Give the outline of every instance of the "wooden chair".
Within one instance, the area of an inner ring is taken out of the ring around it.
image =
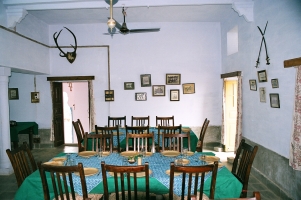
[[[207,120],[207,117],[204,121],[204,122],[202,126],[199,138],[196,149],[197,152],[203,152],[203,143],[205,134],[208,126],[210,122],[210,120]]]
[[[89,199],[99,199],[103,196],[99,194],[94,194],[88,195],[84,170],[82,163],[78,163],[78,165],[72,166],[58,166],[43,164],[39,161],[38,165],[41,178],[43,186],[44,200],[50,200],[50,191],[54,191],[54,197],[56,200],[61,199],[79,199],[79,194],[75,193],[73,184],[74,180],[72,173],[76,173],[79,175],[82,189],[82,199],[88,200]],[[46,178],[46,172],[50,172],[50,178],[48,175]],[[52,183],[52,187],[50,190],[49,188]],[[70,187],[66,184],[70,183]],[[67,193],[62,191],[68,191]]]
[[[131,121],[131,126],[149,126],[150,124],[150,119],[149,115],[148,117],[136,117],[132,116]]]
[[[181,124],[178,126],[163,126],[159,125],[158,128],[158,132],[157,151],[163,150],[162,149],[162,147],[160,147],[160,139],[163,133],[168,134],[181,134],[182,130],[182,126]],[[163,143],[162,141],[162,145],[163,147]]]
[[[24,142],[21,146],[13,150],[7,149],[6,152],[9,158],[14,171],[15,176],[17,181],[18,187],[20,187],[26,177],[33,173],[33,172],[37,170],[37,166],[33,156],[26,142]]]
[[[78,121],[72,121],[73,126],[76,133],[78,144],[78,152],[84,151],[85,148],[82,143],[83,143],[84,139],[84,135],[83,137],[82,133],[80,129],[80,126]]]
[[[173,193],[174,183],[174,173],[178,172],[182,173],[182,187],[180,200],[184,200],[185,196],[185,190],[186,188],[187,195],[187,199],[202,199],[203,195],[200,195],[201,194],[203,194],[205,175],[206,172],[212,172],[211,182],[210,189],[210,193],[209,197],[210,199],[214,199],[215,188],[217,172],[218,168],[218,162],[216,161],[215,160],[214,164],[198,166],[180,166],[176,165],[172,162],[171,161],[170,168],[170,177],[169,198],[167,199],[171,200],[176,199],[176,198]],[[192,183],[194,183],[194,187],[192,189]],[[200,183],[200,187],[198,188],[198,183]],[[199,196],[198,194],[198,190],[199,189]]]
[[[117,139],[117,146],[116,148],[113,143],[113,151],[121,152],[120,142],[119,133],[119,129],[117,125],[114,127],[100,127],[96,125],[95,126],[95,133],[98,134],[104,134],[108,135],[112,134],[114,138],[114,135],[116,135]]]
[[[122,166],[108,165],[103,161],[102,160],[101,164],[103,180],[103,184],[104,192],[103,196],[104,200],[115,199],[117,200],[122,199],[122,200],[127,199],[136,199],[134,200],[141,199],[150,199],[149,182],[149,166],[147,161],[145,165],[129,166]],[[145,173],[145,192],[138,192],[137,177],[137,173]],[[106,172],[110,172],[114,174],[114,178],[115,186],[114,191],[116,192],[109,195],[108,187],[107,174]],[[129,181],[132,177],[133,181]]]
[[[120,128],[124,128],[126,125],[126,116],[122,117],[112,117],[108,116],[108,126],[111,127],[115,127],[116,125]]]
[[[82,135],[82,138],[84,138],[86,132],[85,132],[81,122],[80,119],[77,119],[78,124]]]
[[[160,117],[156,116],[156,125],[158,128],[159,124],[161,126],[174,126],[174,116],[170,117]]]
[[[126,139],[126,151],[128,151],[130,150],[130,146],[129,143],[130,139],[132,139],[133,145],[131,149],[139,152],[141,148],[144,148],[149,152],[155,153],[154,133],[146,133],[142,134],[127,134]],[[147,145],[151,143],[151,146]],[[150,142],[151,141],[153,142]]]
[[[186,137],[188,144],[187,148],[189,152],[191,150],[190,139],[190,134],[188,133],[177,134],[173,134],[163,133],[162,136],[162,151],[168,150],[172,150],[181,152],[184,147],[183,146],[183,142]]]
[[[128,133],[134,134],[138,134],[149,133],[149,126],[127,126],[126,124],[126,134],[130,134]]]
[[[90,150],[98,152],[99,148],[103,149],[101,150],[104,151],[109,151],[111,154],[113,151],[113,134],[90,134],[86,133],[84,141],[85,145],[85,151],[89,149],[87,149],[88,144],[88,140],[91,140],[91,149],[88,150]]]
[[[246,143],[244,139],[242,139],[236,153],[233,163],[232,169],[232,173],[243,185],[241,196],[245,198],[247,195],[248,183],[249,177],[251,170],[253,161],[256,155],[258,148],[258,146],[254,146],[254,147]]]

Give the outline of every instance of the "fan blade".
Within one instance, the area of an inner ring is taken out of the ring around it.
[[[160,31],[160,28],[152,28],[150,29],[133,29],[129,30],[130,33],[134,33],[149,32],[156,32]]]

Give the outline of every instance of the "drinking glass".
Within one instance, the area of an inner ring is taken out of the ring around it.
[[[98,155],[99,159],[102,159],[103,153],[103,151],[101,147],[99,147],[98,150]]]
[[[145,158],[146,156],[146,151],[145,147],[142,147],[141,150],[142,157]]]
[[[183,154],[184,158],[187,158],[188,150],[189,149],[185,148],[183,150]]]

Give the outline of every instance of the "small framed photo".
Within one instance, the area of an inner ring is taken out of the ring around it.
[[[135,86],[134,88],[135,85],[134,82],[124,82],[124,90],[134,90]]]
[[[166,85],[180,85],[181,83],[181,74],[166,74]]]
[[[40,97],[39,93],[40,92],[31,92],[31,103],[39,103],[39,95]]]
[[[270,98],[270,106],[273,108],[280,108],[280,104],[279,95],[278,93],[271,93],[269,94]]]
[[[141,92],[139,93],[135,93],[135,100],[138,101],[146,101],[147,99],[147,93],[145,92]]]
[[[180,97],[180,94],[179,89],[171,89],[170,92],[170,101],[179,101]]]
[[[9,88],[8,90],[8,94],[9,100],[18,100],[19,99],[18,88]]]
[[[262,70],[257,72],[258,76],[258,81],[261,82],[267,82],[267,75],[266,70]]]
[[[250,80],[249,79],[250,90],[257,91],[257,87],[256,80],[254,79]]]
[[[105,101],[114,101],[114,90],[105,90]]]
[[[279,88],[278,79],[271,79],[271,82],[272,88]]]
[[[140,74],[141,82],[141,87],[150,87],[151,85],[151,75],[149,74],[142,74],[141,76]]]
[[[266,102],[266,91],[265,87],[260,87],[259,90],[260,98],[260,102]]]
[[[165,96],[165,85],[153,85],[152,88],[152,95],[155,96]]]
[[[183,94],[191,94],[195,93],[195,83],[186,83],[182,85],[183,87]]]

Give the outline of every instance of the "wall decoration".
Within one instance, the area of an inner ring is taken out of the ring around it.
[[[150,87],[151,85],[151,75],[149,74],[142,74],[141,76],[140,74],[141,82],[141,87]]]
[[[269,94],[270,98],[270,106],[273,108],[280,108],[280,105],[279,94],[275,93],[271,93]]]
[[[105,90],[105,101],[114,101],[114,90]]]
[[[271,82],[272,88],[279,88],[279,86],[278,79],[271,79]]]
[[[180,94],[179,89],[171,89],[170,92],[170,101],[179,101],[180,97]]]
[[[256,80],[255,79],[251,79],[250,81],[249,79],[250,90],[257,91],[257,87]]]
[[[261,41],[259,53],[258,58],[256,62],[256,66],[254,67],[258,68],[259,62],[260,64],[259,60],[261,52],[262,44],[264,42],[266,54],[266,62],[267,60],[266,64],[268,65],[270,64],[269,60],[270,60],[268,55],[266,41],[264,35],[267,27],[268,21],[267,22],[263,33],[259,26],[257,26],[262,36],[262,40]]]
[[[181,83],[181,74],[166,74],[166,85],[180,85]]]
[[[183,87],[183,94],[191,94],[195,93],[195,83],[186,83],[182,85]]]
[[[134,88],[135,85],[134,82],[124,82],[124,90],[134,90],[135,86]]]
[[[165,85],[153,85],[152,88],[152,95],[155,96],[165,96]]]
[[[138,101],[146,101],[147,99],[147,93],[145,92],[141,92],[139,93],[135,93],[135,100]]]
[[[9,88],[8,90],[8,94],[9,100],[18,100],[19,99],[18,88]]]
[[[31,103],[39,103],[39,92],[31,92]]]
[[[262,70],[257,72],[258,76],[258,81],[261,82],[267,82],[267,75],[266,70]]]
[[[266,91],[265,87],[261,87],[259,88],[260,102],[266,102]]]

